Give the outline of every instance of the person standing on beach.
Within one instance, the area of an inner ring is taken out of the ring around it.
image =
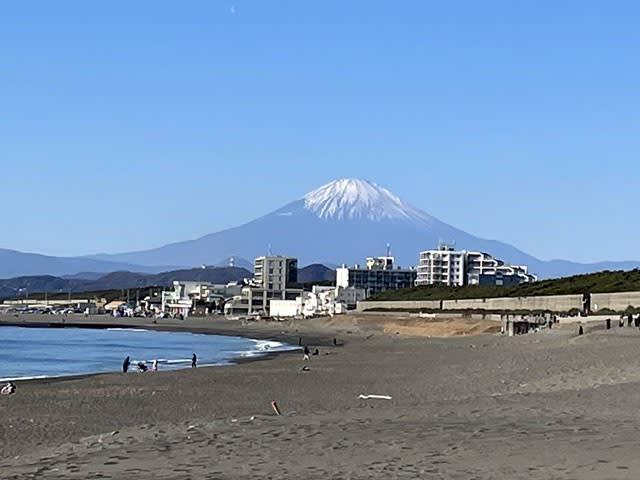
[[[131,357],[127,356],[124,361],[122,367],[123,373],[127,373],[128,369],[130,365],[130,358]]]
[[[151,371],[153,372],[157,372],[158,368],[158,361],[159,360],[155,359],[152,364],[152,368]]]
[[[305,345],[303,352],[304,353],[303,360],[307,361],[308,359],[309,361],[309,356],[310,352],[308,348],[309,347]]]
[[[197,366],[197,358],[195,353],[193,353],[191,361],[191,366],[192,368],[196,368]]]

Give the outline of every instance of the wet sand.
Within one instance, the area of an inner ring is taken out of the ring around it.
[[[411,336],[390,327],[407,321],[352,316],[333,319],[241,325],[230,321],[194,319],[163,324],[167,327],[280,339],[296,343],[299,336],[321,353],[305,363],[300,352],[283,353],[259,362],[149,374],[104,374],[79,378],[20,382],[16,395],[0,397],[0,478],[115,478],[157,479],[244,478],[407,478],[578,479],[637,478],[640,474],[639,440],[640,422],[640,330],[631,327],[597,330],[578,337],[573,326],[512,338],[491,334],[437,338]],[[392,400],[358,398],[360,394],[391,395]],[[283,415],[275,416],[270,401],[276,400]],[[88,319],[97,324],[115,319]]]

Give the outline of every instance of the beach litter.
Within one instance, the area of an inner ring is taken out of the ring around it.
[[[361,399],[380,399],[391,400],[392,398],[391,396],[387,395],[378,395],[372,394],[368,395],[360,394],[359,397]]]
[[[272,409],[273,409],[277,416],[280,416],[281,414],[280,410],[275,400],[271,402]]]

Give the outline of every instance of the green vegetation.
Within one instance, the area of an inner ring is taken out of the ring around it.
[[[388,290],[372,296],[369,300],[374,301],[448,300],[459,299],[556,295],[623,292],[630,291],[640,291],[640,270],[635,269],[630,271],[606,271],[547,280],[507,287],[489,285],[457,287],[439,286],[425,286],[396,290]]]

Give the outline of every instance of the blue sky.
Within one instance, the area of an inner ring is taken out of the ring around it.
[[[562,258],[581,261],[639,259],[637,216],[640,138],[638,2],[569,1],[439,2],[166,1],[54,1],[6,2],[0,16],[0,200],[4,206],[0,247],[59,255],[128,251],[189,239],[248,221],[275,209],[335,177],[359,177],[373,180],[441,220],[480,236],[503,240],[543,259]]]

